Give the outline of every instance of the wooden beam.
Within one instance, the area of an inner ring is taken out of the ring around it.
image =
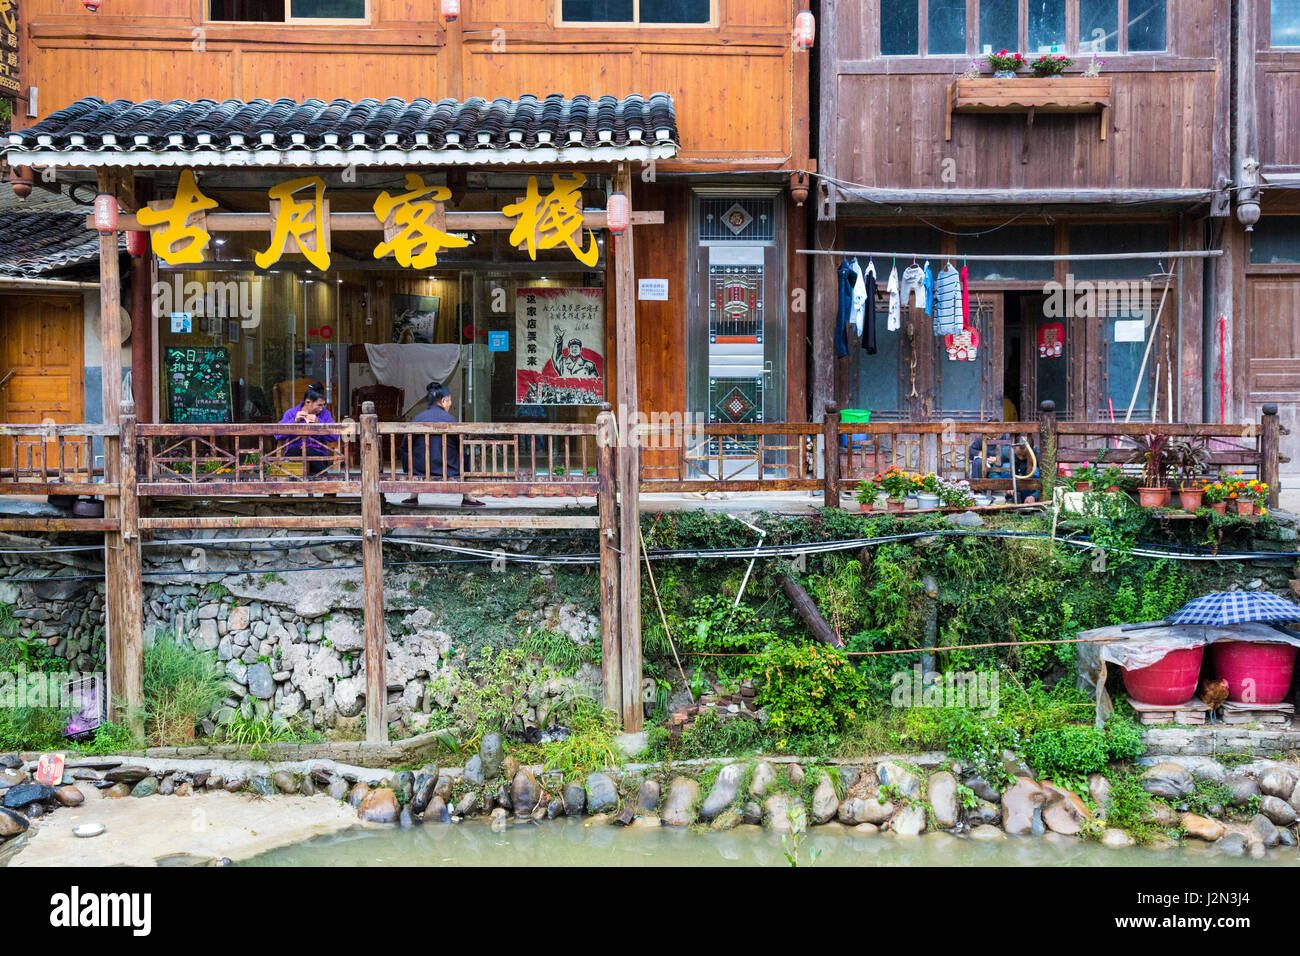
[[[378,423],[373,402],[365,402],[362,406],[361,430],[363,599],[365,639],[366,691],[366,741],[373,743],[387,743],[386,697],[387,693],[383,582],[382,527],[382,495],[379,489],[379,451]]]
[[[621,442],[618,457],[620,504],[620,536],[622,547],[620,558],[620,631],[622,722],[625,733],[640,732],[643,721],[640,687],[642,677],[639,498],[640,462],[639,445],[626,430],[629,423],[636,420],[638,401],[634,237],[635,228],[630,226],[623,235],[611,237],[614,249],[618,414],[628,440]],[[614,178],[615,188],[624,193],[632,204],[632,178],[627,164],[619,164]]]
[[[258,232],[271,233],[275,218],[269,213],[208,213],[204,218],[204,228],[213,233]],[[514,230],[518,220],[498,212],[446,212],[446,229],[453,231],[499,231]],[[384,232],[384,223],[369,212],[329,212],[329,231],[336,232]],[[647,225],[664,224],[663,211],[641,211],[632,213],[630,220],[632,225]],[[606,229],[608,220],[605,210],[592,210],[583,213],[583,227],[587,229]],[[124,231],[148,231],[132,214],[119,216],[119,228]],[[86,217],[87,229],[94,229],[93,214]]]
[[[142,558],[139,525],[139,500],[136,493],[136,421],[134,404],[128,399],[122,403],[119,416],[121,429],[120,452],[120,532],[112,536],[120,552],[122,599],[119,609],[119,633],[116,645],[120,653],[118,658],[128,725],[136,739],[144,738],[143,711],[145,702],[143,687],[144,670]]]

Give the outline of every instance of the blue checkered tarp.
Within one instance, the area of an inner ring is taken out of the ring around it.
[[[1300,621],[1300,605],[1266,592],[1251,592],[1234,591],[1207,594],[1193,600],[1166,619],[1171,624],[1216,625],[1220,626],[1250,622],[1267,622]]]

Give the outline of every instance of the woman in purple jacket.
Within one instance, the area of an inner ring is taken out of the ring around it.
[[[332,460],[314,461],[309,459],[332,459],[335,453],[324,442],[338,442],[338,435],[323,435],[308,437],[295,437],[285,445],[283,450],[286,457],[300,456],[306,453],[308,473],[314,475],[326,470],[331,466]],[[323,388],[319,383],[314,383],[307,388],[302,402],[286,411],[280,423],[287,424],[336,423],[328,409]],[[275,435],[277,441],[284,442],[292,436]]]

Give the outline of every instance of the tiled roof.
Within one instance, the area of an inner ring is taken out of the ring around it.
[[[304,165],[336,158],[383,164],[405,161],[458,162],[545,162],[560,158],[656,158],[674,156],[679,142],[673,101],[667,93],[656,93],[648,97],[524,96],[518,99],[417,100],[290,100],[106,101],[93,97],[82,99],[28,129],[8,134],[11,163],[36,155],[63,155],[65,165],[74,160],[120,165],[233,165],[253,153],[281,153],[284,165]]]
[[[0,211],[0,276],[19,278],[38,278],[75,265],[96,261],[99,254],[99,234],[86,226],[87,211],[72,212],[12,211]],[[124,245],[125,235],[119,237],[119,243]]]

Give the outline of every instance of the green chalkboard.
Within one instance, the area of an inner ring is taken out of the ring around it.
[[[232,421],[231,378],[229,353],[222,347],[168,347],[164,349],[163,361],[170,421],[176,423],[228,423]]]

